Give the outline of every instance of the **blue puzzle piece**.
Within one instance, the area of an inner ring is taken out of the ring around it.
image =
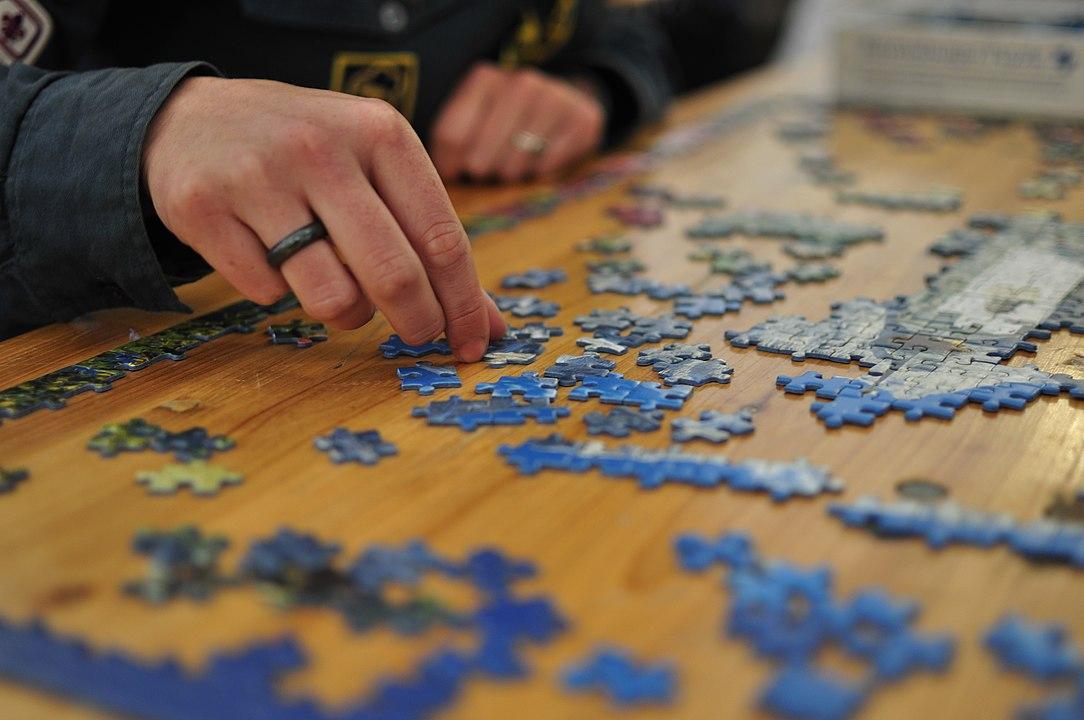
[[[968,393],[939,393],[912,400],[893,399],[892,404],[893,409],[903,410],[905,419],[909,421],[916,421],[926,417],[931,417],[948,420],[954,418],[956,410],[969,402]]]
[[[561,336],[565,333],[561,327],[546,325],[540,322],[527,323],[521,327],[508,326],[507,336],[513,338],[521,340],[528,340],[534,342],[546,342],[553,337]]]
[[[626,307],[621,307],[615,310],[593,309],[589,314],[576,317],[573,322],[585,331],[610,330],[620,331],[629,328],[638,316],[633,313]]]
[[[745,435],[754,432],[753,416],[750,411],[744,410],[734,413],[725,413],[709,410],[702,412],[697,420],[686,418],[677,418],[671,423],[672,439],[678,442],[688,442],[695,439],[700,439],[715,443],[726,442],[733,435]]]
[[[706,344],[693,345],[678,343],[670,343],[659,349],[640,350],[637,360],[637,365],[651,365],[653,369],[658,371],[669,365],[680,363],[687,360],[699,360],[703,361],[712,359],[710,346]]]
[[[892,406],[892,396],[877,390],[865,394],[861,388],[849,386],[841,389],[834,399],[826,402],[813,402],[810,410],[830,428],[838,428],[845,424],[868,426],[878,417],[884,415]]]
[[[482,359],[490,368],[497,368],[504,367],[510,364],[521,365],[527,365],[533,363],[543,351],[542,343],[532,340],[524,339],[517,337],[506,336],[489,344]]]
[[[410,586],[416,585],[424,574],[441,567],[441,560],[434,555],[423,542],[410,542],[399,548],[373,545],[365,549],[346,572],[356,587],[367,593],[379,593],[388,584],[396,584]]]
[[[718,359],[703,360],[697,359],[690,359],[667,365],[656,370],[667,386],[678,385],[684,385],[699,387],[709,383],[728,384],[734,371],[724,360]]]
[[[572,386],[588,377],[598,377],[607,376],[616,365],[614,361],[602,358],[596,353],[586,352],[579,356],[565,355],[559,356],[554,365],[552,365],[543,372],[544,377],[557,379],[561,386]]]
[[[523,288],[540,289],[556,283],[564,282],[567,278],[566,273],[561,269],[544,270],[535,268],[520,273],[505,275],[501,281],[501,287],[507,289]]]
[[[1084,569],[1084,525],[1070,521],[1055,521],[1045,520],[1015,526],[1009,532],[1006,540],[1013,551],[1030,559],[1042,562],[1060,562]]]
[[[607,435],[615,437],[627,437],[632,431],[641,432],[650,432],[660,429],[663,416],[662,411],[644,411],[631,409],[623,406],[618,406],[611,409],[608,413],[592,412],[585,414],[584,421],[590,435]]]
[[[252,543],[240,566],[242,574],[264,580],[279,581],[296,570],[309,574],[330,570],[335,557],[341,552],[341,545],[323,542],[313,535],[298,533],[288,528],[282,528],[270,538]]]
[[[598,648],[592,656],[579,663],[566,668],[563,674],[563,684],[569,691],[576,692],[600,690],[606,693],[615,704],[622,707],[653,703],[664,704],[671,703],[676,692],[676,673],[672,666],[666,663],[651,665],[636,662],[628,653],[614,648]]]
[[[554,424],[558,418],[567,417],[570,413],[569,408],[530,403],[519,403],[512,397],[498,397],[485,400],[465,400],[453,395],[449,399],[435,402],[424,408],[414,408],[412,414],[416,417],[425,417],[430,425],[457,425],[465,431],[472,431],[483,425],[520,425],[525,423],[528,418],[533,418],[537,423]]]
[[[654,410],[659,408],[676,410],[682,408],[686,399],[693,393],[693,387],[686,385],[681,385],[670,387],[661,387],[658,383],[650,382],[639,382],[632,390],[623,397],[622,404],[635,406],[647,411]]]
[[[1004,408],[1021,410],[1042,392],[1042,386],[1030,383],[1010,382],[997,385],[977,387],[966,391],[970,401],[981,404],[983,410],[989,412],[996,412]]]
[[[869,688],[863,684],[852,684],[805,664],[795,664],[787,666],[775,675],[761,694],[759,707],[773,715],[794,720],[845,720],[854,716],[866,701]]]
[[[942,672],[950,665],[955,653],[955,643],[951,638],[944,636],[921,636],[911,631],[910,626],[917,616],[919,609],[916,603],[898,601],[877,590],[868,590],[855,595],[839,612],[834,631],[839,634],[843,647],[852,655],[870,662],[878,678],[886,680],[897,680],[918,670]]]
[[[495,397],[507,397],[518,395],[531,402],[539,401],[550,402],[556,398],[558,381],[554,378],[547,378],[539,377],[535,372],[527,372],[517,376],[503,376],[496,382],[488,382],[476,384],[475,393],[487,393]]]
[[[627,379],[621,374],[614,372],[608,372],[607,374],[598,376],[585,376],[580,380],[581,384],[570,392],[568,396],[571,400],[583,401],[592,398],[597,398],[604,403],[621,404],[631,391],[639,385],[638,381]]]
[[[417,345],[406,344],[398,335],[392,334],[390,338],[378,347],[386,358],[393,359],[404,355],[410,357],[420,357],[430,354],[450,355],[452,351],[446,340],[438,340]]]
[[[705,316],[711,316],[716,317],[741,310],[743,304],[741,300],[736,300],[713,296],[701,295],[692,295],[676,298],[674,305],[674,314],[693,319],[699,319]]]
[[[19,484],[29,479],[29,472],[22,468],[19,468],[10,470],[0,467],[0,494],[12,492]]]
[[[1001,618],[987,633],[984,639],[985,646],[996,656],[1003,669],[1025,674],[1035,679],[1050,680],[1081,672],[1084,668],[1079,650],[1072,644],[1063,625],[1034,623],[1015,615],[1008,615]]]
[[[652,317],[637,317],[633,323],[630,334],[642,335],[649,342],[661,342],[664,338],[675,339],[683,339],[687,337],[693,326],[690,322],[669,314]]]
[[[785,392],[795,394],[803,394],[811,390],[816,391],[816,397],[824,399],[834,399],[844,388],[854,388],[863,389],[867,384],[860,380],[843,376],[837,376],[827,379],[817,372],[807,371],[798,376],[792,377],[785,375],[778,376],[776,382],[777,386],[781,386]]]
[[[327,453],[332,461],[337,464],[351,462],[367,465],[374,465],[383,457],[395,455],[398,449],[392,444],[383,441],[378,431],[373,430],[354,432],[346,428],[335,428],[329,435],[316,437],[313,442],[317,449]]]
[[[750,567],[758,562],[757,554],[750,537],[743,533],[726,533],[713,541],[691,533],[678,536],[674,545],[683,569],[692,572],[703,572],[717,563],[736,569]]]
[[[420,395],[432,395],[437,388],[461,388],[461,381],[454,366],[439,366],[423,361],[411,366],[397,368],[397,375],[401,382],[401,390],[417,390]]]
[[[931,504],[906,501],[883,503],[872,497],[864,497],[849,505],[832,504],[828,512],[850,526],[867,528],[880,535],[888,537],[923,537],[931,547],[940,548],[952,543],[960,543],[985,547],[989,547],[1006,540],[1013,527],[1012,519],[1007,516],[971,511],[949,502]]]
[[[556,303],[545,301],[535,296],[530,295],[514,296],[492,295],[493,300],[501,311],[507,311],[517,317],[530,317],[535,316],[547,318],[555,316],[560,311],[560,306]]]

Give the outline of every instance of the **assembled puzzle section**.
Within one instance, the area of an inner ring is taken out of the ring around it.
[[[779,377],[779,384],[790,393],[815,389],[824,402],[814,404],[813,410],[830,428],[849,423],[867,425],[891,409],[903,411],[908,421],[930,416],[950,420],[965,403],[977,403],[990,413],[1006,408],[1021,409],[1040,395],[1068,394],[1072,399],[1084,399],[1084,379],[1047,373],[1030,364],[1008,366],[1003,362],[1019,351],[1034,352],[1038,348],[1030,339],[1046,339],[1057,329],[1084,334],[1084,224],[1063,222],[1053,215],[973,218],[972,224],[986,231],[982,242],[971,240],[952,249],[963,258],[929,279],[925,291],[883,302],[861,299],[835,304],[827,319],[813,323],[800,316],[774,317],[746,331],[727,331],[731,345],[790,355],[795,361],[813,358],[845,363],[856,362],[869,370],[860,378],[824,378],[815,373]]]

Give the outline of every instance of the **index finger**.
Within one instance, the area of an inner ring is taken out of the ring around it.
[[[492,337],[501,337],[506,330],[502,321],[491,323],[488,299],[479,282],[466,233],[453,208],[443,184],[419,139],[402,117],[397,114],[399,129],[387,135],[388,141],[369,147],[358,155],[370,158],[366,174],[420,258],[445,316],[448,339],[457,357],[472,361],[480,359]]]

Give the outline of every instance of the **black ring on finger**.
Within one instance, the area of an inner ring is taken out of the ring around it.
[[[267,260],[272,268],[278,269],[289,259],[306,247],[320,240],[328,239],[328,233],[322,221],[316,221],[290,233],[271,248],[267,253]]]

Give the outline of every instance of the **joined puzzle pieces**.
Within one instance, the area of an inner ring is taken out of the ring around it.
[[[485,400],[466,400],[454,395],[448,399],[431,403],[426,407],[413,408],[412,414],[416,417],[425,417],[430,425],[457,425],[465,431],[472,431],[483,425],[523,425],[529,417],[542,424],[554,424],[559,418],[566,417],[571,413],[568,408],[551,406],[545,403],[520,403],[511,397],[495,397]]]
[[[122,452],[137,452],[149,449],[163,453],[173,453],[178,461],[185,462],[195,459],[205,460],[216,452],[223,452],[235,448],[235,441],[225,436],[213,436],[203,427],[194,427],[181,431],[170,431],[139,418],[120,423],[108,423],[87,444],[88,449],[98,452],[102,457],[111,458]]]
[[[326,327],[321,323],[307,323],[300,319],[294,319],[287,325],[270,325],[267,330],[270,339],[270,343],[276,345],[289,344],[301,349],[311,348],[315,343],[326,341],[328,337]]]

